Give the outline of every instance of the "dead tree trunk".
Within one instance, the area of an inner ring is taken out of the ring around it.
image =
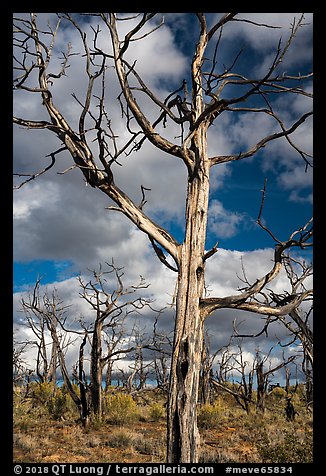
[[[113,264],[108,265],[108,271],[102,271],[101,266],[99,271],[93,271],[94,277],[94,282],[91,280],[85,284],[80,276],[79,282],[82,289],[81,296],[89,304],[91,308],[96,314],[92,331],[88,333],[92,335],[91,343],[90,384],[92,408],[93,413],[99,417],[102,415],[102,391],[103,371],[105,366],[108,365],[109,379],[111,379],[113,361],[118,359],[130,352],[134,351],[134,346],[127,349],[116,349],[122,341],[124,337],[124,329],[123,325],[126,317],[134,308],[138,311],[148,304],[148,300],[138,297],[120,302],[124,296],[131,295],[148,286],[142,277],[138,284],[125,288],[122,282],[123,272]],[[106,276],[113,274],[115,282],[114,289],[109,292]],[[107,354],[103,356],[103,333],[105,333],[105,338],[107,345]]]
[[[268,386],[268,379],[270,375],[284,367],[286,367],[286,375],[290,375],[286,366],[291,363],[295,360],[295,356],[290,356],[287,360],[283,360],[283,362],[275,367],[269,368],[269,370],[264,370],[264,365],[268,358],[273,347],[265,358],[261,358],[257,351],[256,358],[256,366],[257,388],[257,400],[256,407],[258,411],[265,412],[265,398]],[[288,377],[287,380],[286,389],[288,395]]]
[[[193,173],[189,175],[187,203],[186,208],[186,233],[184,242],[181,246],[179,257],[180,263],[178,275],[178,287],[176,303],[176,317],[170,381],[170,391],[168,409],[168,462],[172,463],[182,461],[197,462],[200,440],[197,425],[197,416],[196,407],[198,395],[203,339],[204,320],[200,308],[200,301],[204,296],[205,243],[209,190],[209,173],[210,169],[207,154],[206,132],[207,124],[203,123],[195,132],[192,143],[195,154],[196,165]],[[202,110],[202,97],[201,93],[193,99],[197,104],[196,111],[200,114]]]
[[[112,377],[113,367],[113,363],[112,361],[108,361],[105,377],[105,390],[107,391],[112,384]]]
[[[91,356],[91,370],[90,374],[91,384],[91,391],[92,409],[95,415],[102,416],[102,379],[103,375],[102,354],[102,336],[103,322],[100,318],[95,322],[92,341]]]
[[[210,364],[209,355],[208,349],[205,340],[203,344],[203,349],[201,363],[200,386],[200,393],[199,397],[200,403],[205,404],[209,402],[210,392],[210,382],[211,370],[212,368]]]
[[[86,385],[84,381],[84,348],[86,344],[87,335],[86,333],[80,346],[78,365],[78,369],[80,396],[80,414],[82,423],[85,428],[88,424],[89,414],[89,405],[87,397],[87,389]]]
[[[264,413],[265,409],[265,398],[267,387],[267,376],[264,372],[264,371],[263,367],[264,363],[262,359],[261,361],[257,363],[256,371],[257,383],[257,401],[256,406],[257,410],[263,413]]]

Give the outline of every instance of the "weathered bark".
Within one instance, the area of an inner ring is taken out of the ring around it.
[[[201,70],[204,52],[207,44],[206,23],[202,20],[200,37],[192,63],[192,103],[189,141],[191,140],[190,149],[193,153],[194,160],[191,169],[188,168],[188,184],[186,210],[186,224],[185,239],[179,251],[178,289],[176,303],[176,315],[173,350],[170,377],[170,387],[168,407],[167,446],[167,461],[171,463],[188,462],[197,463],[199,458],[200,437],[197,425],[197,405],[203,341],[204,331],[204,322],[200,304],[204,294],[205,258],[205,247],[209,191],[210,162],[207,151],[207,131],[209,124],[207,119],[198,120],[202,116],[204,109]]]
[[[103,374],[102,355],[102,338],[103,320],[96,320],[94,327],[92,342],[91,357],[91,371],[90,375],[91,385],[91,391],[92,409],[95,415],[101,416],[102,412],[102,378]]]
[[[179,259],[178,288],[176,303],[176,315],[174,341],[170,377],[170,391],[168,407],[167,450],[167,458],[169,463],[184,462],[198,462],[200,439],[197,424],[197,414],[196,407],[198,396],[203,339],[204,320],[201,313],[200,302],[204,292],[205,244],[209,189],[209,163],[207,158],[206,139],[206,131],[204,124],[194,136],[193,145],[196,150],[196,164],[193,176],[189,178],[186,214],[186,233],[184,242],[181,246]]]
[[[266,393],[267,383],[266,375],[263,370],[263,361],[259,361],[256,368],[257,386],[257,401],[256,406],[257,410],[263,413],[264,413],[265,409],[265,397]]]
[[[170,376],[170,388],[168,408],[168,462],[196,462],[198,457],[199,439],[197,424],[196,406],[198,394],[203,332],[203,321],[200,314],[198,297],[194,296],[191,291],[197,284],[197,277],[191,276],[187,265],[186,271],[179,276],[180,290],[178,294],[174,348]]]
[[[89,408],[86,389],[86,385],[84,383],[84,348],[86,344],[87,335],[86,333],[80,346],[78,366],[79,370],[79,378],[80,400],[80,413],[83,426],[86,427],[88,423],[89,413]]]
[[[212,364],[209,358],[209,352],[204,339],[201,361],[200,385],[199,398],[200,403],[205,404],[209,403],[210,397],[210,377],[213,377],[212,372]]]

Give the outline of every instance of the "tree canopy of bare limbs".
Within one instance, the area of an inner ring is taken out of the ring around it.
[[[127,333],[124,325],[128,315],[134,312],[138,312],[146,306],[150,306],[150,300],[134,295],[140,290],[149,287],[143,278],[136,284],[126,288],[123,283],[123,273],[121,268],[117,268],[114,264],[107,264],[107,271],[100,269],[93,272],[93,279],[86,283],[79,276],[79,283],[82,290],[80,295],[89,305],[95,315],[94,320],[90,328],[86,330],[86,334],[91,334],[91,352],[90,387],[93,412],[100,418],[102,414],[102,391],[103,369],[107,365],[107,379],[110,383],[113,365],[116,360],[132,352],[141,352],[141,348],[144,342],[133,343],[127,347],[122,345]],[[114,276],[116,284],[113,288],[109,278]],[[106,342],[107,350],[106,355],[103,351],[103,342]],[[135,332],[132,333],[135,338]]]
[[[258,76],[236,72],[237,58],[222,69],[218,61],[222,35],[231,23],[248,21],[238,13],[223,13],[210,27],[205,13],[194,13],[197,24],[196,40],[189,63],[189,78],[165,98],[159,97],[145,83],[137,69],[137,58],[132,58],[134,42],[151,42],[151,36],[165,22],[160,13],[140,13],[131,17],[115,13],[57,14],[57,24],[44,29],[39,26],[37,14],[33,13],[28,17],[14,18],[15,70],[14,89],[38,96],[47,114],[47,119],[33,120],[27,117],[14,117],[14,124],[30,129],[45,129],[58,136],[59,148],[48,155],[52,160],[43,169],[25,176],[18,187],[48,171],[63,152],[71,154],[72,167],[80,169],[86,183],[107,195],[116,204],[109,208],[121,212],[147,236],[159,260],[176,273],[177,281],[176,310],[169,393],[167,431],[167,462],[198,462],[200,440],[196,414],[205,318],[223,308],[242,310],[282,319],[286,315],[293,314],[303,301],[311,297],[312,290],[295,288],[285,301],[268,302],[255,299],[279,274],[284,265],[284,254],[294,248],[304,249],[311,245],[312,221],[302,225],[289,236],[275,240],[275,253],[270,271],[233,295],[206,297],[205,292],[205,264],[218,250],[217,244],[209,250],[205,248],[210,186],[210,175],[212,168],[228,162],[243,161],[253,156],[273,141],[284,137],[301,158],[303,167],[311,167],[311,156],[294,143],[292,135],[312,114],[311,110],[303,113],[289,125],[282,120],[272,97],[288,98],[293,95],[312,96],[302,86],[312,78],[312,72],[289,75],[281,70],[281,65],[299,29],[304,26],[304,16],[294,19],[287,37],[275,45],[275,53],[264,73]],[[146,188],[142,186],[142,202],[137,204],[116,184],[115,171],[123,154],[141,153],[142,145],[147,142],[174,159],[183,162],[187,176],[184,238],[180,243],[172,233],[145,214]],[[87,90],[84,98],[74,96],[80,108],[77,131],[58,108],[51,86],[65,75],[72,55],[71,44],[63,55],[60,70],[52,68],[53,55],[57,32],[67,24],[74,28],[84,48],[79,60],[84,62]],[[278,131],[260,138],[247,149],[228,155],[210,155],[208,145],[208,129],[226,114],[238,115],[243,112],[267,117],[277,125]],[[115,137],[113,127],[114,120],[106,104],[111,90],[106,78],[108,69],[114,69],[120,88],[118,99],[126,128],[124,144]],[[180,130],[174,141],[163,135],[171,123]],[[120,24],[130,20],[133,25],[124,35],[120,34]],[[251,22],[254,28],[276,28],[270,25]],[[92,21],[91,33],[85,34],[85,23]],[[151,110],[152,120],[144,111]],[[211,55],[209,63],[206,56],[210,50]]]
[[[32,332],[36,339],[17,343],[14,352],[15,380],[23,379],[31,373],[25,367],[25,363],[21,357],[27,346],[36,347],[36,363],[35,374],[39,382],[56,382],[58,367],[68,391],[79,410],[82,422],[86,427],[90,414],[96,415],[99,420],[102,416],[102,394],[103,370],[107,366],[106,377],[107,384],[110,385],[114,364],[128,355],[134,355],[134,371],[130,380],[130,392],[132,387],[132,380],[137,371],[142,378],[141,384],[144,386],[146,378],[143,368],[151,363],[144,364],[142,353],[145,348],[156,353],[161,350],[158,344],[159,338],[146,339],[144,334],[140,335],[140,331],[135,324],[131,327],[127,321],[131,314],[135,313],[139,314],[146,307],[150,307],[152,314],[157,312],[151,306],[151,299],[139,297],[139,292],[149,286],[141,276],[139,283],[127,287],[123,285],[123,269],[107,262],[105,270],[100,265],[98,270],[93,270],[93,278],[86,282],[81,276],[77,277],[81,290],[79,295],[88,305],[91,312],[87,317],[81,316],[77,321],[72,312],[68,312],[72,305],[65,305],[55,288],[51,293],[47,288],[41,293],[41,279],[36,280],[33,291],[21,299],[22,311],[25,316],[25,324]],[[80,341],[79,354],[73,375],[79,386],[80,396],[72,385],[66,357],[67,351],[72,349],[77,339]],[[86,344],[90,344],[89,384],[87,380],[84,364]],[[105,344],[107,351],[102,350]],[[67,324],[68,316],[71,323]],[[127,323],[130,328],[127,332]]]
[[[27,341],[27,344],[36,346],[37,350],[36,361],[36,374],[41,382],[56,382],[56,371],[59,366],[62,377],[68,391],[74,402],[79,410],[82,422],[86,424],[88,416],[88,405],[86,400],[85,389],[82,381],[80,377],[80,396],[76,391],[72,384],[69,371],[66,364],[65,354],[70,346],[73,342],[71,338],[66,332],[64,328],[65,322],[67,317],[66,312],[68,308],[59,297],[55,289],[51,293],[46,290],[42,293],[40,291],[40,279],[38,279],[35,284],[33,292],[29,294],[27,298],[22,298],[22,310],[25,314],[26,324],[32,331],[35,336],[35,341],[31,342]],[[86,343],[84,339],[80,347],[79,360],[79,376],[83,375],[83,350]]]
[[[287,358],[283,356],[283,360],[273,365],[270,359],[274,346],[270,348],[265,356],[259,349],[256,349],[255,354],[251,360],[245,357],[242,345],[242,341],[237,338],[235,343],[232,336],[227,346],[217,350],[213,356],[213,360],[218,356],[217,368],[214,376],[213,371],[210,380],[211,385],[225,391],[233,396],[237,402],[249,415],[253,403],[258,411],[265,412],[265,399],[269,386],[269,378],[276,372],[294,362],[297,356],[292,355]],[[256,378],[256,399],[253,395],[255,376]]]

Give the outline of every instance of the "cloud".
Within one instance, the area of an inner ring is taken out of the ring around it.
[[[14,219],[27,221],[30,218],[32,214],[37,213],[43,208],[47,209],[50,214],[56,208],[60,197],[59,185],[51,181],[45,189],[40,182],[33,182],[24,186],[17,195],[17,197],[13,205],[13,215]]]
[[[171,220],[177,221],[179,225],[183,225],[186,188],[186,171],[182,161],[155,150],[151,144],[145,142],[140,151],[129,157],[120,156],[122,167],[115,165],[114,170],[117,184],[138,204],[141,200],[141,185],[152,189],[145,194],[148,201],[145,207],[146,212],[166,227]],[[190,14],[167,15],[167,22],[149,36],[150,41],[130,43],[130,55],[137,59],[136,66],[140,68],[144,81],[150,85],[162,100],[167,96],[184,75],[187,65],[187,56],[180,49],[176,39],[179,32],[189,29]],[[225,113],[209,131],[209,155],[234,153],[244,147],[248,147],[275,129],[275,124],[265,115],[242,114],[235,122]],[[74,92],[81,102],[87,88],[87,77],[85,73],[85,65],[81,56],[70,56],[70,66],[59,80],[55,80],[51,88],[55,104],[77,131],[81,107],[72,96]],[[49,158],[44,157],[61,145],[49,131],[25,131],[15,127],[15,171],[25,173],[33,173],[49,163]],[[65,207],[76,217],[77,211],[72,212],[72,203],[83,203],[84,211],[78,219],[81,229],[89,214],[89,224],[92,220],[91,216],[99,218],[100,213],[92,208],[105,203],[105,197],[93,199],[94,205],[77,188],[82,183],[81,176],[76,170],[60,178],[58,193],[62,198],[57,204],[61,211],[61,219],[58,225],[72,226],[66,220]],[[115,99],[118,94],[118,82],[114,77],[113,70],[109,68],[107,72],[108,111],[110,116],[118,147],[122,146],[130,136],[126,132],[119,104]],[[72,43],[72,53],[82,53],[82,45],[79,33],[66,22],[62,21],[57,36],[52,57],[51,72],[58,72],[67,43]],[[14,106],[18,116],[34,118],[47,118],[39,96],[18,91]],[[236,29],[250,42],[261,36],[268,45],[278,30],[270,30],[243,23],[236,22],[228,25],[224,32],[227,38],[227,28]],[[221,189],[226,178],[230,177],[231,169],[224,165],[212,168],[211,193]],[[242,14],[254,21],[270,21],[274,24],[288,25],[291,14],[269,14],[268,20],[263,14]],[[47,176],[46,184],[59,179],[55,174],[68,168],[72,163],[66,152],[57,156],[56,165]],[[144,106],[146,112],[156,120],[160,111],[144,100],[144,94],[135,91],[137,98]],[[180,130],[168,120],[169,128],[157,127],[159,132],[174,141]],[[281,185],[300,192],[300,182],[299,177],[291,184],[289,175],[283,178],[281,173],[279,177]],[[238,219],[233,213],[225,232],[229,237],[234,233]],[[108,50],[107,32],[104,27],[98,39],[98,45]],[[93,18],[85,27],[89,40],[94,36],[90,26],[95,26],[99,18]],[[57,19],[52,14],[39,14],[37,19],[46,25],[48,15],[54,25]],[[139,20],[121,22],[121,38],[125,35],[127,29]],[[15,210],[16,214],[23,213],[24,207],[31,207],[18,198]],[[306,129],[304,134],[298,134],[298,141],[307,140],[311,135],[311,129]],[[280,140],[280,145],[273,145],[272,151],[282,156],[284,146]],[[92,141],[94,135],[89,132],[89,144],[97,158],[98,152]],[[296,99],[293,106],[298,110],[303,107],[303,101]],[[269,171],[274,171],[278,157],[270,161]],[[94,87],[94,95],[99,94],[100,83]],[[95,101],[91,111],[97,114],[97,102]],[[87,127],[93,127],[93,122],[87,118]],[[289,174],[293,178],[292,168],[287,164]],[[158,23],[150,22],[148,30]],[[46,218],[42,216],[43,226],[46,227]],[[38,224],[40,217],[33,221]],[[158,54],[161,61],[156,61]],[[258,41],[257,48],[262,43]],[[31,223],[34,217],[31,213]]]
[[[262,24],[273,26],[275,28],[267,28],[263,26],[258,27],[255,25],[245,22],[232,22],[225,31],[227,38],[245,39],[255,51],[262,53],[266,56],[266,53],[273,51],[267,59],[267,64],[270,64],[270,60],[275,54],[279,39],[282,38],[283,47],[290,34],[291,26],[295,20],[296,24],[302,15],[301,13],[242,13],[237,15],[236,19],[243,19]],[[286,66],[295,65],[306,60],[310,61],[312,54],[311,45],[313,14],[307,12],[304,16],[304,24],[298,31],[293,43],[297,46],[294,53],[292,50],[291,54],[285,57]]]
[[[178,50],[173,33],[164,23],[163,25],[150,34],[150,41],[135,41],[131,46],[130,50],[126,55],[126,59],[132,63],[137,57],[137,69],[142,77],[146,78],[150,85],[154,85],[163,81],[172,81],[180,79],[185,73],[188,63],[186,57]],[[158,21],[149,21],[142,34],[145,34],[158,25]],[[133,22],[123,22],[121,30],[125,29],[125,33],[133,26]],[[120,37],[124,36],[122,30]]]
[[[208,229],[208,233],[214,235],[218,238],[228,238],[233,236],[237,234],[240,226],[242,225],[246,219],[246,215],[230,211],[225,209],[222,203],[218,200],[215,199],[210,202],[209,208]]]
[[[155,299],[155,308],[162,308],[172,301],[176,276],[157,260],[147,238],[125,216],[105,209],[113,203],[106,196],[86,185],[79,170],[71,170],[63,175],[57,175],[72,166],[71,158],[64,152],[57,155],[54,167],[46,174],[14,193],[14,254],[16,260],[26,262],[38,259],[72,262],[72,271],[87,275],[87,268],[94,268],[114,258],[117,266],[124,266],[126,283],[136,282],[141,274],[152,285],[143,293]],[[152,189],[146,193],[145,212],[159,224],[168,228],[183,228],[187,180],[186,170],[181,160],[156,150],[146,141],[141,149],[133,155],[118,157],[122,165],[114,164],[115,182],[138,204],[142,200],[140,185]],[[162,100],[180,85],[188,67],[186,38],[194,40],[193,30],[189,29],[188,14],[170,14],[169,21],[150,36],[151,41],[131,43],[130,62],[135,59],[144,80]],[[212,295],[223,296],[236,293],[238,287],[242,285],[242,262],[251,283],[270,269],[273,250],[267,249],[244,252],[221,249],[207,264],[207,283]],[[223,113],[209,130],[209,155],[225,155],[242,151],[277,129],[277,125],[267,115],[243,113],[238,115]],[[311,177],[309,173],[305,175],[295,154],[286,141],[281,140],[267,146],[261,164],[264,171],[276,174],[281,186],[289,191],[290,200],[307,200],[311,195]],[[27,131],[15,126],[14,135],[14,172],[34,173],[50,163],[48,154],[62,146],[50,131]],[[208,232],[222,238],[234,237],[247,224],[247,215],[229,209],[215,193],[221,191],[226,180],[232,181],[231,167],[224,165],[212,168],[210,210]],[[51,88],[55,104],[77,132],[81,107],[72,96],[73,92],[82,102],[87,88],[87,78],[81,56],[72,56],[65,76],[54,82]],[[276,45],[280,32],[237,22],[226,26],[224,32],[228,55],[230,44],[248,41],[263,61]],[[218,312],[207,320],[215,349],[226,344],[233,330],[233,320],[244,321],[242,328],[254,333],[261,329],[263,322],[259,316],[226,309]],[[117,97],[119,92],[113,69],[107,68],[107,109],[118,148],[131,136],[126,131]],[[62,23],[53,54],[50,72],[57,73],[60,69],[60,57],[70,41],[73,53],[83,53],[79,34],[72,28]],[[35,94],[17,91],[14,108],[18,117],[49,120],[40,98]],[[64,300],[71,304],[71,316],[89,315],[89,310],[79,297],[76,277],[54,283]],[[300,115],[306,110],[308,98],[297,96],[291,101],[278,104],[288,124],[296,114]],[[272,14],[267,18],[262,14],[240,14],[249,19],[283,25],[287,32],[291,14]],[[312,123],[308,121],[294,139],[302,148],[310,147]],[[168,129],[159,124],[157,131],[176,143],[180,143],[180,130],[168,119]],[[300,45],[306,48],[296,52],[292,64],[299,65],[299,59],[307,57],[309,34],[304,38],[304,27],[297,39]],[[156,120],[161,111],[149,103],[140,92],[134,91],[151,120]],[[169,333],[173,329],[174,315],[170,306],[161,318],[161,327]],[[275,335],[286,336],[282,326],[276,326],[268,339],[264,336],[256,341],[270,345]],[[140,319],[150,330],[154,314],[145,313]],[[275,289],[281,290],[287,289],[283,274],[275,284]],[[14,311],[22,339],[26,332],[21,325],[21,314]],[[89,131],[89,144],[97,158],[98,152],[92,141],[95,132]],[[38,14],[46,28],[47,14]],[[22,294],[15,293],[15,310]],[[97,100],[93,101],[92,112],[97,114]],[[94,127],[94,122],[87,118],[87,128]],[[89,24],[86,29],[91,40],[93,34]],[[98,42],[104,46],[104,29]],[[94,96],[100,92],[100,84],[94,87]],[[131,130],[138,130],[135,122],[131,121]],[[232,62],[228,56],[226,63]]]
[[[211,296],[224,296],[237,293],[238,286],[243,286],[243,269],[249,282],[253,282],[268,272],[272,265],[273,249],[265,249],[248,252],[240,252],[221,249],[207,262],[207,275],[206,284]],[[171,303],[175,287],[176,275],[154,260],[146,260],[144,256],[138,256],[139,262],[135,263],[135,268],[129,267],[124,270],[123,282],[126,286],[137,283],[139,270],[143,271],[147,281],[151,286],[139,292],[141,296],[156,299],[152,305],[155,309],[166,308],[159,320],[158,328],[160,333],[171,335],[174,325],[174,310],[166,304]],[[211,353],[229,344],[231,336],[234,332],[234,322],[240,334],[256,334],[261,331],[266,320],[257,314],[229,309],[221,309],[205,321],[209,339]],[[63,281],[40,286],[40,295],[47,290],[50,294],[55,287],[64,305],[69,305],[67,311],[66,328],[80,330],[78,319],[83,316],[84,322],[91,323],[94,319],[94,312],[88,303],[79,296],[80,288],[76,278],[71,278]],[[279,340],[284,343],[292,340],[282,323],[276,323],[269,326],[268,335],[264,334],[254,339],[240,339],[244,358],[248,363],[247,369],[251,367],[258,349],[266,356],[270,350]],[[153,330],[153,324],[157,314],[147,308],[138,314],[130,315],[125,324],[126,333],[125,338],[121,345],[125,345],[132,328],[136,323],[142,331],[143,338],[150,338]],[[19,312],[21,298],[28,295],[28,290],[14,294],[14,325],[16,341],[34,340],[35,336],[28,330],[24,324],[23,314]],[[80,339],[78,338],[75,343],[70,346],[67,355],[67,365],[70,370],[78,359]],[[284,273],[281,273],[274,283],[268,286],[276,292],[284,292],[288,287],[288,283]],[[281,363],[281,357],[277,346],[266,363],[264,368]],[[26,353],[25,359],[32,368],[35,364],[35,349],[30,348]],[[126,369],[133,362],[128,354],[123,361],[119,361],[117,367]],[[299,346],[283,349],[286,355],[296,355],[300,350]],[[238,356],[237,340],[233,340],[230,349],[230,353],[234,352]],[[86,282],[91,278],[91,274],[85,269],[82,277]],[[108,278],[108,289],[114,289],[115,280]],[[274,379],[283,379],[283,374],[280,370]],[[144,359],[150,360],[153,356],[147,352]]]
[[[260,160],[256,162],[264,174],[269,174],[274,175],[280,187],[284,190],[290,191],[289,199],[294,196],[293,193],[305,194],[306,196],[310,195],[312,184],[312,169],[310,166],[306,167],[306,163],[297,150],[288,142],[286,138],[282,137],[268,142],[264,148],[259,152]],[[229,130],[230,139],[235,145],[235,153],[243,150],[249,150],[256,144],[264,138],[281,131],[276,121],[266,114],[242,113],[238,120]],[[310,164],[313,164],[312,153],[313,155],[313,123],[312,118],[308,118],[299,128],[290,135],[291,143],[298,149],[307,154],[306,158]],[[300,116],[296,116],[294,112],[302,112],[303,108],[303,104],[307,107],[307,102],[312,100],[305,97],[293,97],[278,101],[278,115],[284,123],[285,127],[289,127],[297,121]],[[305,109],[306,113],[310,109],[306,107]]]

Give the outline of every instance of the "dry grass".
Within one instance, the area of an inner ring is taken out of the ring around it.
[[[14,404],[14,462],[44,463],[57,462],[66,463],[101,462],[152,463],[165,462],[166,422],[166,414],[164,406],[164,395],[156,391],[148,391],[144,398],[137,398],[135,403],[128,398],[108,399],[112,403],[106,409],[106,413],[102,422],[93,420],[85,430],[78,421],[74,407],[68,400],[61,413],[53,412],[53,399],[50,406],[45,402],[15,397]],[[308,462],[312,460],[312,416],[306,410],[300,399],[296,397],[295,404],[298,414],[294,422],[287,422],[284,413],[284,397],[275,395],[271,395],[268,401],[268,409],[263,415],[253,410],[249,416],[228,396],[220,394],[213,405],[199,406],[199,417],[198,421],[201,435],[201,463],[220,463],[249,462],[253,463]],[[120,410],[128,415],[126,421],[121,417]]]

